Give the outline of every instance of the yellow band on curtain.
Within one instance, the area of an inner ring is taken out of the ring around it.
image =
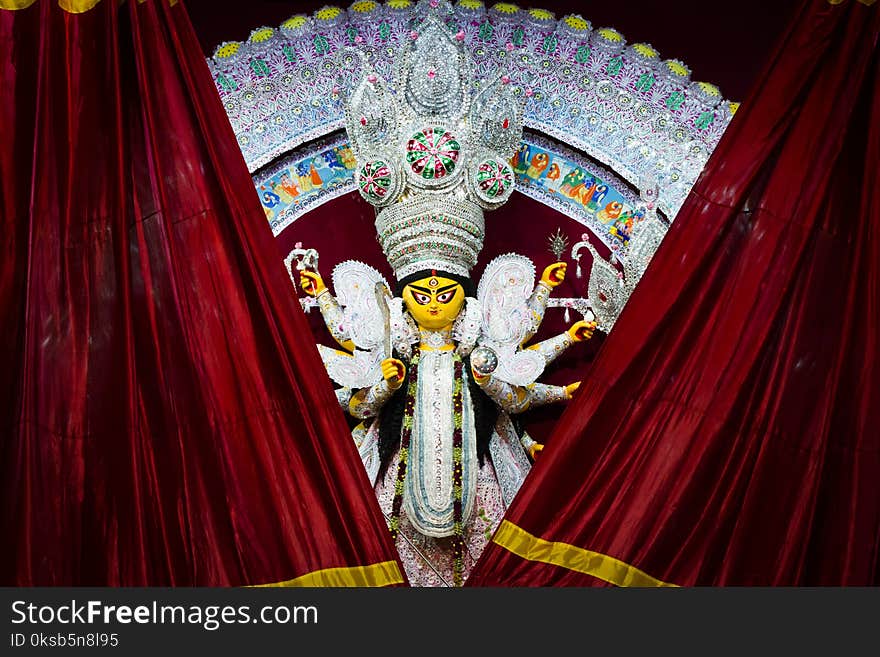
[[[58,4],[61,9],[70,13],[83,13],[90,10],[96,6],[101,0],[58,0]]]
[[[0,9],[15,10],[26,8],[33,4],[37,0],[0,0]]]
[[[877,0],[856,0],[860,3],[867,6],[873,5]],[[835,5],[841,4],[846,0],[827,0],[830,4]]]
[[[291,580],[267,584],[253,585],[253,587],[379,587],[405,583],[396,561],[387,561],[365,566],[331,568],[311,572]]]
[[[654,578],[635,567],[610,556],[584,549],[567,543],[546,541],[531,534],[508,521],[503,521],[492,540],[497,544],[520,557],[526,560],[546,563],[593,576],[609,583],[622,587],[670,587],[677,586]]]
[[[61,9],[70,13],[83,13],[95,7],[101,0],[58,0],[58,4]],[[36,0],[0,0],[0,9],[17,10],[27,8],[36,2]],[[170,7],[177,4],[179,0],[167,0]],[[148,0],[138,0],[139,5]]]

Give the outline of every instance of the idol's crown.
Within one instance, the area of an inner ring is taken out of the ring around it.
[[[508,76],[500,72],[487,79],[476,79],[463,43],[463,32],[454,33],[435,12],[431,12],[410,34],[410,43],[401,50],[394,82],[382,79],[365,60],[362,76],[349,97],[345,114],[347,132],[358,162],[354,178],[362,196],[380,210],[376,222],[381,246],[398,279],[424,269],[439,269],[466,276],[477,260],[484,238],[483,209],[493,209],[506,202],[514,188],[514,172],[509,163],[522,137],[522,104],[513,94]]]

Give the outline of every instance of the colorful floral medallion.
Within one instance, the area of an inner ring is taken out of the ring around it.
[[[399,173],[390,163],[388,157],[377,157],[366,162],[356,171],[356,181],[359,192],[369,202],[380,207],[395,201],[399,195],[403,182]]]
[[[455,169],[461,153],[461,148],[459,143],[449,131],[442,127],[435,126],[423,129],[413,134],[407,144],[406,149],[406,159],[413,173],[427,181],[438,181],[451,175]]]
[[[512,169],[505,163],[494,159],[486,159],[479,163],[476,174],[476,183],[480,194],[485,200],[496,201],[506,197],[505,193],[514,185],[514,177]]]
[[[392,183],[392,172],[387,163],[382,160],[376,160],[368,162],[360,169],[359,186],[362,195],[374,201],[383,201],[387,195]]]

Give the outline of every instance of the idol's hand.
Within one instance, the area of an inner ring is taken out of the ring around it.
[[[598,324],[594,321],[588,322],[584,320],[580,320],[574,324],[566,331],[570,338],[574,342],[584,341],[591,338]]]
[[[571,399],[576,391],[582,383],[578,381],[565,386],[565,392],[567,399]]]
[[[481,387],[483,387],[488,384],[491,378],[492,374],[482,374],[478,373],[475,369],[471,368],[472,375],[476,383]]]
[[[568,263],[562,262],[557,262],[546,267],[541,277],[541,282],[545,284],[552,289],[559,285],[564,280]]]
[[[529,447],[528,451],[530,458],[534,461],[538,453],[544,449],[544,445],[536,442]]]
[[[327,289],[320,274],[317,271],[303,270],[300,273],[300,285],[304,292],[311,296],[316,297]]]
[[[393,358],[386,358],[381,363],[382,374],[384,379],[392,390],[397,390],[402,384],[405,376],[406,370],[404,363],[397,359]]]

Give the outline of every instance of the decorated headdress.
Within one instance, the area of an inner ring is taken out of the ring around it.
[[[357,159],[355,178],[360,194],[379,210],[376,223],[380,244],[398,280],[421,270],[436,269],[467,277],[477,260],[485,235],[483,210],[497,208],[508,199],[514,188],[514,172],[509,162],[522,137],[522,106],[509,87],[510,78],[500,73],[488,80],[474,80],[461,32],[454,34],[433,11],[410,34],[410,43],[401,49],[394,84],[381,78],[365,60],[361,79],[351,93],[345,115],[347,132]]]

